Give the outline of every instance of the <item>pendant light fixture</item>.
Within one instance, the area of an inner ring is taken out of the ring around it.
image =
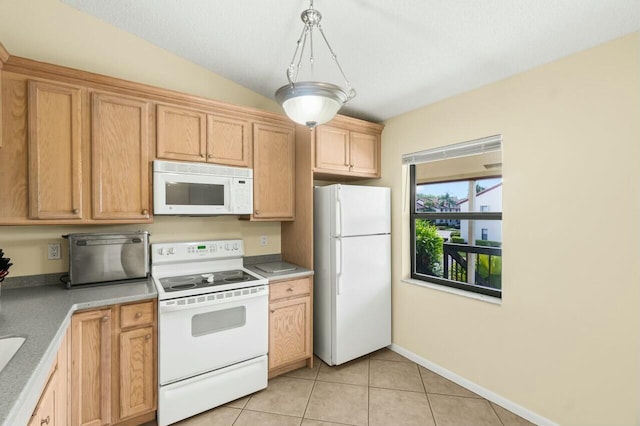
[[[301,35],[297,42],[292,60],[286,72],[289,84],[281,87],[275,93],[276,101],[281,104],[288,117],[295,122],[312,128],[331,120],[345,103],[352,99],[356,94],[338,61],[337,56],[329,44],[320,24],[322,17],[319,11],[315,10],[313,6],[313,0],[310,0],[310,7],[300,15],[304,25]],[[313,33],[316,28],[326,44],[330,54],[345,81],[346,89],[333,84],[314,81],[297,81],[307,42],[309,40],[309,56],[310,66],[313,71],[314,60]]]

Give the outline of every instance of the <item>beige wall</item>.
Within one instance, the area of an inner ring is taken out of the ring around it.
[[[0,41],[10,54],[134,81],[240,105],[276,112],[282,112],[275,102],[147,42],[55,0],[39,0],[17,1],[0,1]],[[108,232],[121,229],[145,229],[151,231],[151,242],[231,237],[244,239],[248,255],[280,253],[280,223],[252,223],[240,221],[235,217],[199,218],[176,218],[160,217],[151,225],[105,226],[82,227],[74,226],[58,226],[0,227],[0,246],[14,263],[10,277],[67,271],[66,246],[60,235],[76,232]],[[63,259],[59,261],[46,260],[47,242],[62,242]],[[259,235],[267,235],[269,243],[265,248],[259,245]]]
[[[640,425],[639,403],[640,351],[640,248],[638,244],[640,209],[640,33],[636,33],[502,81],[388,120],[383,135],[383,184],[393,187],[393,339],[394,343],[552,421],[565,425]],[[500,306],[402,282],[409,270],[406,176],[401,165],[402,154],[491,135],[503,133],[503,248],[503,300]]]
[[[281,113],[281,109],[274,101],[263,96],[143,40],[56,0],[0,0],[0,41],[10,54],[27,58],[143,83],[231,103]]]

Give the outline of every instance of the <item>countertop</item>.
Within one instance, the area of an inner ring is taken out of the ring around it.
[[[278,273],[269,273],[262,270],[257,267],[261,264],[260,263],[250,264],[245,263],[244,267],[257,274],[266,278],[270,282],[291,279],[299,278],[314,275],[314,271],[302,267],[297,265],[291,264],[291,265],[296,267],[296,269],[291,271],[284,272]],[[269,261],[264,263],[270,263]]]
[[[78,310],[157,298],[157,293],[151,278],[109,285],[84,287],[68,290],[62,284],[10,289],[3,289],[0,298],[0,337],[13,336],[27,337],[23,345],[0,373],[0,425],[10,426],[27,424],[45,384],[49,370],[57,354],[58,349],[70,323],[72,314]]]

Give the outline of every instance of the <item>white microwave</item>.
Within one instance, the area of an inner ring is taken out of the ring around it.
[[[161,161],[155,160],[153,164],[153,175],[154,215],[189,215],[198,216],[231,214],[236,215],[251,214],[253,207],[253,169],[197,163]]]

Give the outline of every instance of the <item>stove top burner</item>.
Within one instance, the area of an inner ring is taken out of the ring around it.
[[[166,292],[171,292],[199,288],[212,287],[239,282],[253,281],[259,279],[241,270],[231,270],[229,271],[224,271],[190,275],[162,278],[159,281]]]

